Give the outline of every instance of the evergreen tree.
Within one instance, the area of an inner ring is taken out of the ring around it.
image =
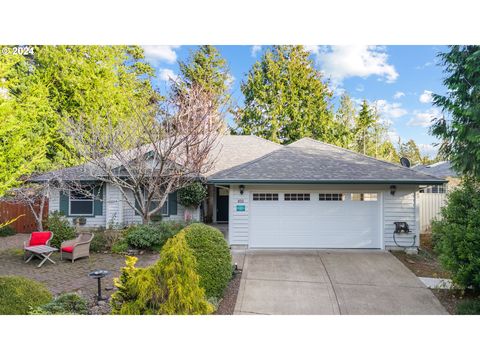
[[[350,149],[354,147],[354,133],[353,131],[355,124],[356,113],[355,104],[347,93],[341,95],[339,107],[335,115],[335,119],[337,124],[337,135],[334,141],[335,145]]]
[[[210,45],[204,45],[199,47],[196,51],[191,54],[187,61],[179,61],[180,72],[183,86],[190,88],[196,85],[200,85],[206,90],[216,95],[219,106],[223,106],[230,102],[229,87],[229,81],[231,80],[226,61],[215,47]]]
[[[456,170],[464,174],[480,178],[480,56],[480,45],[461,46],[451,46],[449,51],[439,54],[447,76],[443,82],[448,90],[447,95],[433,94],[433,104],[441,108],[450,119],[441,118],[435,119],[431,130],[432,134],[438,137],[441,141],[440,154],[451,161]]]
[[[360,110],[355,120],[355,125],[356,151],[368,155],[370,152],[371,146],[374,139],[373,133],[376,125],[377,119],[373,111],[366,100],[363,100]]]
[[[316,70],[308,52],[301,46],[274,46],[263,54],[261,60],[256,62],[250,70],[246,81],[242,83],[241,88],[245,98],[244,106],[236,111],[236,119],[240,134],[253,134],[278,143],[287,144],[304,137],[309,137],[328,142],[334,142],[336,138],[335,127],[330,101],[332,96],[331,92],[323,81],[320,71]]]
[[[419,149],[417,145],[413,139],[409,139],[406,143],[402,143],[400,144],[399,155],[400,157],[404,157],[408,158],[412,166],[415,165],[419,164],[423,164],[425,160],[422,156]]]

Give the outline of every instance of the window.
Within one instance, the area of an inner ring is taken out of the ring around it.
[[[278,193],[254,193],[253,196],[253,200],[256,201],[278,201]]]
[[[421,189],[420,192],[423,193],[446,193],[447,191],[447,184],[444,184],[440,185],[436,185],[430,186],[424,189]]]
[[[94,215],[94,207],[93,186],[83,186],[77,190],[71,190],[69,198],[69,215],[85,215],[90,216]]]
[[[284,200],[287,201],[309,201],[310,199],[310,194],[308,193],[288,193],[284,194]]]
[[[168,209],[169,198],[167,197],[162,207],[157,214],[161,214],[163,216],[168,216],[169,214],[169,207]],[[158,197],[154,195],[150,204],[150,208],[151,210],[157,207],[159,203]]]
[[[344,201],[345,197],[344,198],[344,194],[340,193],[320,193],[319,196],[319,200],[322,201]]]
[[[351,196],[351,200],[354,201],[377,201],[378,199],[378,194],[376,193],[352,193]]]

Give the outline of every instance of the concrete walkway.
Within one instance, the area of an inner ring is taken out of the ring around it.
[[[430,290],[408,269],[390,253],[382,251],[322,251],[280,250],[274,251],[248,250],[243,265],[243,273],[235,310],[235,314],[409,314],[448,314]]]

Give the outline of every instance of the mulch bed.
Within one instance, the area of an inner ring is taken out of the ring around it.
[[[407,254],[402,251],[390,251],[395,256],[408,268],[416,275],[420,277],[444,278],[448,279],[451,278],[451,274],[443,269],[441,265],[431,249],[425,245],[425,248],[419,250],[419,254]],[[471,299],[478,298],[478,294],[473,293],[471,290],[447,289],[430,289],[449,313],[453,315],[456,314],[457,305],[462,301],[466,299]]]
[[[419,254],[408,254],[402,251],[390,251],[395,256],[408,268],[417,276],[421,277],[444,278],[450,278],[450,273],[444,270],[439,262],[435,256],[429,250],[419,249]]]
[[[242,275],[241,271],[235,271],[234,275],[228,286],[225,291],[224,296],[219,305],[215,315],[233,315],[237,298],[240,285],[241,275]]]

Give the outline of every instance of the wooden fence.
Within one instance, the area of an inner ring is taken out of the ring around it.
[[[35,219],[28,206],[29,205],[18,203],[13,203],[5,201],[0,201],[0,224],[15,218],[23,214],[23,215],[10,225],[11,227],[15,229],[17,233],[30,233],[37,230],[36,225]],[[43,217],[45,220],[48,215],[48,200],[47,200],[44,207]]]
[[[440,211],[441,207],[445,205],[447,193],[418,193],[419,205],[420,209],[420,227],[421,233],[426,233],[430,232],[431,226],[431,220],[440,218]]]

